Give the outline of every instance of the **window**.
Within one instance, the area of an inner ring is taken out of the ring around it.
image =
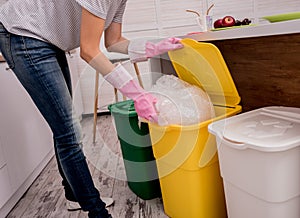
[[[123,31],[125,36],[134,35],[130,33],[145,33],[144,37],[145,36],[158,37],[164,37],[176,35],[181,35],[190,31],[196,31],[197,25],[195,18],[196,15],[191,13],[186,12],[186,9],[200,11],[202,7],[202,1],[196,0],[147,0],[128,0],[127,5],[124,16],[124,23]]]
[[[241,20],[247,17],[258,22],[260,17],[277,14],[300,11],[300,0],[285,0],[281,1],[275,0],[128,0],[124,16],[124,36],[128,35],[136,37],[146,36],[157,37],[166,37],[186,34],[190,32],[198,31],[197,24],[195,18],[196,14],[186,12],[186,9],[190,9],[198,12],[202,14],[205,13],[208,7],[213,4],[215,5],[210,12],[214,20],[230,15]]]

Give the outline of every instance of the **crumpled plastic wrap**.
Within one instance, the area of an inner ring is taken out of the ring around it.
[[[157,80],[156,84],[152,87],[150,91],[157,99],[156,107],[158,114],[158,125],[162,126],[175,124],[182,125],[190,125],[197,124],[215,117],[214,109],[208,94],[198,87],[190,84],[172,75],[165,75]]]

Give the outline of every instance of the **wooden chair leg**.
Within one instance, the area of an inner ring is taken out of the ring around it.
[[[134,62],[134,67],[138,80],[141,87],[144,88],[141,77],[139,69],[136,62],[135,64]]]
[[[96,139],[96,133],[97,121],[98,103],[98,95],[99,77],[99,72],[96,72],[95,81],[94,99],[94,116],[93,133],[93,143],[95,143]],[[134,67],[139,83],[142,88],[144,88],[143,85],[139,69],[138,68],[137,63],[134,63]],[[118,101],[118,97],[117,90],[118,89],[114,88],[115,99],[117,103]],[[126,96],[123,96],[123,100],[126,100]]]
[[[96,132],[97,120],[98,104],[98,94],[99,78],[99,74],[100,73],[96,72],[95,82],[94,103],[94,116],[93,133],[93,143],[95,143],[96,137]]]
[[[118,91],[115,87],[114,89],[115,101],[118,102],[118,92],[117,94]]]

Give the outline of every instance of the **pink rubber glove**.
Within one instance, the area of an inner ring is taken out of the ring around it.
[[[116,88],[124,95],[129,98],[131,98],[134,102],[135,108],[138,116],[143,118],[152,122],[157,122],[158,118],[157,113],[155,108],[156,98],[149,93],[144,90],[136,81],[134,81],[132,77],[126,69],[119,63],[112,72],[104,76],[105,81],[106,80]]]
[[[132,62],[146,61],[147,59],[167,52],[168,51],[182,48],[183,46],[180,42],[181,38],[168,38],[156,43],[152,42],[145,39],[140,39],[132,40],[129,42],[128,49],[128,54]]]
[[[150,58],[167,52],[171,50],[174,50],[182,48],[183,46],[180,42],[181,39],[179,38],[169,38],[156,43],[157,44],[150,42],[146,42],[145,49],[145,51],[147,58]]]
[[[158,118],[157,113],[155,107],[155,105],[157,101],[155,97],[140,87],[136,81],[132,80],[131,79],[128,83],[118,90],[126,96],[134,100],[134,103],[135,109],[139,117],[141,117],[152,122],[158,122]]]

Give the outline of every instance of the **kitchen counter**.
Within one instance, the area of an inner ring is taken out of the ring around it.
[[[296,19],[298,20],[294,20],[272,23],[267,23],[255,24],[247,26],[243,26],[239,28],[229,28],[224,30],[210,31],[191,35],[187,36],[183,36],[184,38],[188,37],[194,39],[198,41],[206,41],[219,40],[232,39],[247,38],[267,36],[273,36],[278,35],[289,34],[300,33],[300,19]]]

